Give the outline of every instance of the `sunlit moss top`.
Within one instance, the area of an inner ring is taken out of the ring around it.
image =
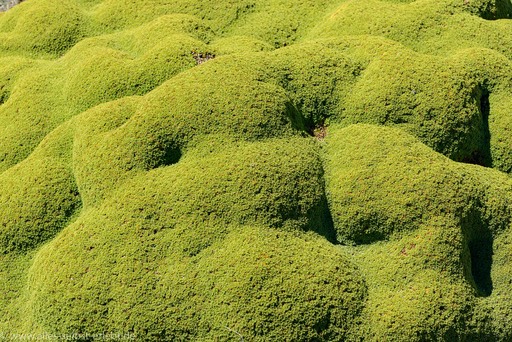
[[[110,0],[27,0],[0,15],[0,334],[50,334],[64,338],[73,334],[129,333],[141,340],[350,341],[512,341],[512,181],[512,3],[508,0],[321,0],[132,1]]]

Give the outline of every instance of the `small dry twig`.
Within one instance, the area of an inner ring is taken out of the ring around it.
[[[244,342],[244,338],[243,337],[239,332],[232,329],[226,326],[225,327],[227,330],[236,334],[240,337],[240,341],[243,342]]]

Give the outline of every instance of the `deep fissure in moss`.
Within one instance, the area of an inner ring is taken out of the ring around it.
[[[180,160],[182,156],[182,151],[178,148],[169,148],[165,150],[165,153],[163,157],[159,166],[167,166],[175,164]]]
[[[467,216],[462,225],[465,238],[465,247],[463,259],[463,263],[465,268],[464,272],[470,284],[474,287],[477,296],[482,297],[487,297],[491,295],[493,291],[493,280],[491,276],[491,272],[493,263],[493,245],[494,243],[492,233],[488,223],[482,216],[478,209],[476,211]]]
[[[508,0],[494,0],[492,1],[484,1],[478,9],[480,17],[487,20],[494,20],[512,18],[512,3]],[[465,0],[465,4],[469,1]]]
[[[311,221],[309,229],[313,231],[326,238],[329,242],[333,244],[337,244],[336,233],[334,226],[332,215],[330,211],[327,198],[324,194],[319,202],[318,207],[311,209],[312,213],[308,213],[311,218]]]
[[[489,128],[490,103],[489,98],[489,92],[485,89],[481,93],[479,104],[480,112],[482,117],[483,129],[483,142],[482,157],[481,155],[482,160],[480,165],[490,167],[492,166],[492,162],[490,140],[491,135]]]
[[[490,296],[493,290],[493,284],[491,276],[491,270],[493,259],[493,240],[489,233],[474,239],[469,242],[469,249],[471,261],[471,272],[478,294],[483,297],[487,297]]]
[[[490,103],[489,99],[490,93],[486,88],[478,90],[477,98],[479,113],[481,118],[480,137],[480,143],[477,149],[470,155],[463,159],[462,162],[487,167],[491,167],[492,163],[491,146],[490,142],[491,136],[489,128]]]

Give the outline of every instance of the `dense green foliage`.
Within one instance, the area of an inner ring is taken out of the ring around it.
[[[138,340],[353,341],[512,341],[512,143],[512,20],[512,3],[508,0],[281,0],[177,1],[65,0],[27,0],[0,15],[0,339],[21,334],[53,334],[54,338],[82,334],[84,341],[104,333],[134,334]]]

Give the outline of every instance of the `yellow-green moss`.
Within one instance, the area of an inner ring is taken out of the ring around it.
[[[364,245],[352,248],[356,262],[365,275],[369,291],[368,301],[363,314],[363,324],[355,334],[367,340],[420,340],[487,339],[505,341],[510,334],[503,317],[498,318],[495,324],[490,324],[495,315],[503,315],[503,306],[494,313],[490,307],[498,300],[511,289],[502,279],[509,266],[502,260],[508,260],[509,250],[501,241],[509,236],[511,215],[510,204],[511,182],[507,175],[477,166],[458,164],[434,152],[413,137],[398,129],[364,125],[356,125],[343,128],[332,127],[324,147],[327,197],[338,241],[350,245]]]
[[[332,127],[325,146],[325,164],[328,198],[335,228],[340,242],[347,243],[365,243],[388,238],[395,232],[414,230],[423,222],[439,215],[456,217],[460,225],[487,225],[494,233],[508,228],[509,219],[508,198],[511,184],[508,177],[499,172],[467,166],[462,166],[441,155],[437,154],[413,137],[395,128],[383,128],[367,125],[356,125],[337,130]],[[493,220],[488,222],[471,222],[477,217],[483,220]],[[500,199],[491,201],[489,209],[486,198]],[[501,186],[493,186],[494,182]]]
[[[32,315],[46,330],[70,334],[75,331],[87,331],[94,333],[113,330],[133,333],[145,340],[231,339],[240,336],[253,340],[265,340],[279,338],[290,341],[319,339],[342,340],[364,305],[366,290],[357,270],[342,253],[324,239],[309,235],[300,236],[266,228],[215,226],[210,227],[206,224],[154,231],[141,220],[142,225],[123,225],[124,229],[116,229],[114,225],[107,225],[109,232],[98,226],[93,230],[73,228],[74,233],[67,231],[51,244],[62,244],[58,252],[67,255],[54,264],[51,245],[41,251],[30,273]],[[190,243],[195,244],[198,238],[192,235],[210,236],[210,246],[190,257],[183,255]],[[113,222],[111,217],[98,223]],[[98,218],[105,215],[99,214],[89,216]],[[55,272],[46,272],[50,266]],[[65,285],[71,280],[73,285]]]
[[[10,339],[12,333],[55,334],[134,333],[137,340],[358,341],[509,341],[512,337],[511,259],[510,244],[512,147],[510,111],[512,84],[511,2],[507,0],[326,0],[152,1],[88,0],[28,0],[0,15],[0,336]]]

